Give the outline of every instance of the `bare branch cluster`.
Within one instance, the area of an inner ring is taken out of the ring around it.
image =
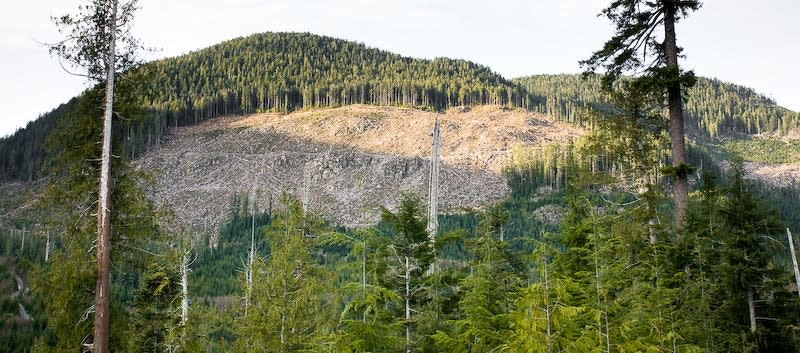
[[[65,39],[53,44],[48,45],[50,53],[64,60],[68,66],[86,71],[78,75],[87,77],[91,80],[98,82],[104,81],[108,70],[107,55],[111,37],[111,28],[115,29],[115,44],[116,58],[113,69],[117,72],[123,72],[139,64],[135,53],[143,48],[139,40],[132,35],[131,30],[135,12],[138,8],[138,0],[119,1],[116,19],[113,18],[112,5],[113,0],[92,0],[89,4],[79,6],[77,13],[51,18]]]

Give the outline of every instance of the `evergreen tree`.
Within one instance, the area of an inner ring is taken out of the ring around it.
[[[47,313],[47,335],[37,342],[37,349],[44,351],[73,351],[91,336],[87,323],[93,309],[91,297],[95,294],[92,283],[95,278],[95,260],[87,251],[93,248],[93,235],[96,225],[89,216],[97,195],[97,172],[100,147],[95,140],[102,130],[101,121],[96,118],[102,110],[102,90],[88,90],[70,115],[70,119],[60,120],[57,132],[49,137],[47,143],[51,158],[47,160],[49,178],[43,195],[36,202],[37,213],[43,215],[41,222],[54,231],[54,243],[61,244],[60,248],[55,248],[49,262],[41,265],[34,272],[33,288],[34,294],[41,297]],[[113,313],[121,318],[112,322],[110,342],[115,349],[124,349],[127,345],[124,338],[129,332],[125,308],[134,299],[128,294],[137,288],[137,273],[143,269],[151,254],[162,246],[165,240],[161,237],[152,206],[138,187],[141,175],[133,170],[124,156],[116,160],[112,179],[115,192],[110,200],[115,211],[110,220],[116,224],[115,232],[120,236],[111,254],[117,263],[112,278],[115,288],[111,293]],[[118,92],[119,112],[133,116],[136,110],[130,107],[128,85],[124,84]],[[118,140],[114,143],[114,151],[119,154],[120,144]]]
[[[510,314],[512,331],[505,346],[513,352],[538,353],[551,353],[565,351],[578,351],[582,352],[603,351],[597,335],[585,334],[593,331],[584,325],[590,317],[600,317],[601,311],[577,301],[581,296],[573,295],[581,289],[572,277],[556,271],[552,265],[552,259],[559,256],[558,250],[549,244],[549,237],[543,237],[532,254],[532,263],[536,270],[531,279],[531,284],[520,290],[519,298],[514,309]]]
[[[426,304],[427,300],[423,295],[424,276],[434,260],[434,253],[430,243],[426,229],[427,222],[422,215],[422,207],[418,197],[412,194],[403,194],[396,214],[386,209],[382,209],[382,219],[394,239],[387,249],[387,255],[389,259],[386,265],[385,286],[394,289],[403,299],[402,315],[397,321],[403,323],[405,334],[405,352],[422,350],[418,344],[422,338],[413,331],[418,322],[412,313]]]
[[[494,352],[506,343],[510,330],[509,313],[516,300],[515,296],[521,281],[517,266],[520,262],[511,254],[506,243],[500,240],[500,234],[507,218],[499,207],[493,207],[487,212],[480,228],[478,237],[467,242],[473,260],[469,264],[470,274],[460,281],[460,299],[458,303],[458,316],[450,322],[450,332],[439,331],[433,337],[440,351],[461,352]]]
[[[796,351],[797,341],[792,333],[796,321],[796,297],[786,289],[787,284],[792,282],[790,273],[774,254],[781,253],[779,237],[784,229],[774,209],[752,194],[751,184],[745,180],[742,165],[734,162],[728,187],[719,185],[713,175],[705,172],[701,180],[701,187],[690,209],[679,253],[685,254],[677,263],[685,268],[684,291],[689,297],[681,303],[693,312],[686,315],[686,320],[691,320],[698,329],[687,333],[709,352],[752,352],[756,351],[787,352]]]
[[[94,325],[94,336],[90,349],[96,353],[105,353],[109,351],[109,336],[111,284],[111,193],[112,183],[111,170],[112,118],[114,114],[115,76],[117,71],[124,71],[134,65],[134,52],[139,46],[136,40],[129,33],[137,0],[131,0],[120,4],[118,0],[93,0],[80,8],[82,12],[74,16],[66,15],[53,19],[61,32],[69,34],[66,39],[50,47],[50,51],[65,59],[69,63],[83,68],[89,78],[105,85],[105,90],[100,171],[97,211],[97,282],[95,292]]]
[[[332,352],[377,352],[394,351],[403,346],[402,328],[393,324],[393,308],[401,307],[403,301],[401,295],[382,285],[381,279],[385,274],[381,269],[385,269],[386,259],[380,255],[386,254],[386,247],[390,244],[389,239],[377,236],[373,229],[348,233],[332,232],[325,235],[325,243],[329,246],[345,246],[350,247],[346,262],[337,268],[337,272],[345,275],[348,280],[338,293],[348,299],[340,315],[335,332],[325,342]]]
[[[314,245],[314,238],[320,235],[321,231],[319,222],[311,217],[305,215],[299,202],[285,194],[280,199],[281,206],[266,234],[269,241],[269,254],[266,260],[256,259],[254,263],[252,297],[247,315],[238,320],[239,329],[235,349],[262,352],[291,352],[310,348],[315,341],[322,337],[327,337],[331,331],[336,300],[331,289],[326,283],[332,275],[311,256]]]
[[[656,1],[634,0],[615,0],[601,13],[615,24],[616,32],[603,48],[581,63],[591,71],[602,65],[606,70],[603,82],[604,89],[611,92],[613,84],[622,74],[639,71],[643,71],[644,75],[636,80],[643,82],[637,88],[660,93],[665,96],[669,110],[670,134],[672,149],[672,168],[670,173],[674,178],[673,185],[674,217],[676,225],[681,225],[688,200],[688,174],[690,170],[687,164],[684,131],[683,105],[682,100],[687,88],[693,86],[695,79],[692,72],[681,72],[678,65],[678,60],[680,49],[676,43],[675,23],[701,6],[699,1],[660,0]],[[657,40],[654,31],[663,24],[664,41]]]
[[[180,284],[178,280],[178,272],[160,264],[153,263],[144,271],[139,289],[135,292],[133,304],[135,312],[133,319],[133,334],[130,340],[132,347],[131,351],[138,352],[153,352],[157,351],[178,352],[173,332],[179,324],[180,317],[178,307],[180,292]]]

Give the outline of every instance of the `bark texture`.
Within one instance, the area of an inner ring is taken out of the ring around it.
[[[100,181],[99,179],[97,245],[97,280],[95,296],[95,311],[93,353],[109,353],[110,291],[111,238],[112,234],[110,217],[111,213],[110,197],[111,181],[111,122],[113,111],[115,71],[116,56],[115,49],[115,41],[117,6],[117,1],[113,0],[112,5],[112,16],[109,25],[110,39],[108,45],[106,68],[106,85],[102,143]]]
[[[674,1],[668,0],[664,2],[665,8],[664,24],[665,28],[665,51],[667,68],[677,76],[672,80],[668,89],[668,103],[669,111],[672,165],[679,171],[673,178],[674,225],[682,226],[688,202],[688,174],[681,172],[686,164],[686,154],[683,109],[680,83],[677,77],[680,73],[678,63],[678,48],[676,43],[675,22],[676,7]]]

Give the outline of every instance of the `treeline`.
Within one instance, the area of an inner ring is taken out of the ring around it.
[[[700,77],[687,94],[686,107],[688,118],[686,122],[689,133],[700,138],[724,138],[744,135],[776,132],[784,134],[800,129],[800,114],[778,106],[773,100],[755,92],[753,89],[718,80]],[[551,115],[561,120],[583,125],[588,123],[584,111],[588,108],[605,111],[609,106],[609,99],[601,93],[600,76],[584,77],[580,75],[561,74],[563,75],[541,75],[518,78],[511,81],[520,85],[532,96],[545,97],[539,104],[526,107],[535,111]]]
[[[523,106],[530,100],[520,87],[509,82],[486,67],[468,61],[439,58],[431,60],[415,59],[368,47],[363,44],[304,33],[265,33],[235,39],[183,56],[152,62],[142,67],[140,73],[149,82],[142,88],[142,105],[151,111],[150,118],[129,133],[133,140],[142,142],[163,136],[169,127],[191,125],[214,117],[235,114],[246,114],[269,111],[288,112],[300,109],[335,107],[352,104],[396,105],[438,110],[455,106],[488,104]]]
[[[414,195],[404,195],[397,211],[383,211],[383,223],[371,228],[349,231],[336,230],[305,211],[297,200],[284,196],[273,211],[271,220],[254,235],[259,248],[251,262],[248,249],[239,248],[237,269],[226,275],[239,281],[225,301],[206,299],[203,293],[190,291],[190,314],[187,323],[179,323],[180,276],[176,259],[148,267],[138,277],[134,297],[120,315],[133,323],[114,332],[117,351],[164,350],[191,352],[259,351],[382,352],[490,352],[605,351],[796,352],[798,344],[794,329],[799,319],[797,295],[789,289],[792,279],[784,256],[776,256],[786,235],[774,210],[753,195],[738,170],[727,183],[707,174],[693,199],[686,227],[676,234],[657,220],[669,218],[662,206],[670,201],[658,192],[632,196],[608,183],[606,176],[574,166],[563,193],[566,204],[558,227],[523,236],[528,248],[515,249],[503,233],[513,220],[505,207],[491,207],[472,216],[479,222],[473,227],[438,234],[434,252],[425,229],[424,207]],[[49,341],[39,337],[37,350],[50,351],[77,341],[79,336],[57,334],[48,327]],[[249,242],[254,217],[245,213],[229,225],[239,230],[237,243]],[[197,261],[189,275],[189,282],[203,282]],[[461,248],[456,252],[441,251],[455,243]],[[531,188],[547,187],[531,179]],[[754,319],[747,312],[753,307]]]
[[[513,194],[509,201],[483,211],[440,217],[444,226],[431,247],[422,203],[414,195],[396,195],[401,201],[397,211],[382,210],[382,222],[374,227],[352,230],[337,229],[304,210],[300,202],[286,195],[265,210],[253,209],[251,196],[235,196],[229,207],[230,222],[221,226],[217,241],[198,241],[193,236],[169,237],[159,231],[159,216],[137,188],[138,175],[128,167],[123,153],[114,163],[114,261],[111,344],[115,351],[226,352],[230,351],[411,352],[494,352],[615,351],[796,352],[799,301],[792,290],[783,225],[776,210],[758,198],[738,167],[726,179],[702,172],[683,228],[676,231],[662,221],[670,219],[669,198],[661,179],[651,177],[661,150],[660,134],[641,135],[637,128],[619,129],[609,122],[575,145],[550,147],[537,154],[520,152],[515,169],[508,171]],[[79,119],[62,122],[52,142],[50,180],[36,206],[42,227],[53,230],[59,240],[47,262],[42,261],[42,233],[23,251],[19,235],[6,246],[33,261],[31,312],[42,314],[40,326],[14,328],[6,337],[26,346],[13,346],[13,351],[70,352],[90,338],[94,276],[93,247],[95,220],[87,215],[94,209],[98,147],[93,139],[100,127],[91,103],[78,106]],[[635,154],[619,148],[642,136],[646,137]],[[182,274],[190,281],[188,297],[182,292]],[[181,303],[188,299],[188,316],[182,316]],[[252,238],[257,251],[249,252]]]
[[[351,104],[397,105],[439,110],[454,106],[488,104],[522,106],[530,104],[530,99],[519,86],[511,83],[488,68],[468,61],[439,58],[432,60],[415,59],[368,47],[363,44],[303,33],[265,33],[232,40],[186,55],[152,62],[126,74],[121,83],[131,84],[138,106],[146,112],[138,117],[121,116],[124,127],[117,134],[124,142],[127,156],[134,156],[159,142],[171,127],[190,125],[218,116],[273,111],[282,112],[321,107],[334,107]],[[43,142],[56,123],[75,102],[70,103],[42,116],[39,120],[0,142],[0,180],[29,180],[38,177],[44,154]]]
[[[192,125],[214,117],[233,114],[246,114],[269,111],[288,112],[300,109],[335,107],[351,104],[395,105],[440,110],[455,106],[491,104],[518,107],[551,115],[557,119],[581,125],[589,123],[584,112],[587,107],[602,110],[609,108],[608,99],[601,93],[598,76],[583,80],[580,75],[544,75],[524,77],[509,81],[485,67],[468,61],[439,58],[431,60],[409,58],[349,41],[304,33],[266,33],[230,40],[208,48],[177,57],[151,62],[123,75],[120,83],[129,86],[135,105],[143,111],[135,116],[118,116],[117,133],[125,147],[125,156],[134,157],[159,142],[173,127]],[[689,94],[687,105],[689,130],[701,137],[721,137],[774,131],[784,133],[796,130],[800,124],[798,114],[776,106],[774,102],[744,87],[701,78]],[[42,162],[45,158],[43,144],[59,119],[72,116],[69,109],[77,103],[74,99],[0,141],[0,180],[32,180],[40,176]]]
[[[160,111],[172,112],[178,116],[178,124],[188,124],[214,116],[262,111],[290,111],[304,108],[337,106],[360,103],[367,104],[416,106],[438,109],[461,105],[496,104],[521,106],[523,102],[523,91],[486,67],[468,61],[439,58],[432,60],[415,59],[368,47],[363,44],[304,33],[265,33],[227,41],[209,48],[178,57],[154,62],[142,68],[156,79],[146,89],[147,105]]]
[[[60,120],[70,117],[72,109],[77,103],[77,97],[30,122],[25,127],[6,137],[0,138],[0,180],[32,181],[38,178],[41,166],[46,157],[45,140]]]

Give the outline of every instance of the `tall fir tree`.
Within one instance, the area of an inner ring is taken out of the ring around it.
[[[315,341],[330,334],[334,320],[336,299],[327,281],[332,275],[327,269],[320,265],[312,255],[312,251],[315,247],[315,240],[322,232],[320,221],[305,214],[300,202],[284,193],[280,201],[280,208],[266,232],[269,243],[269,254],[266,259],[256,258],[253,265],[253,284],[250,303],[246,316],[238,320],[238,337],[234,349],[261,352],[291,352],[312,348]]]
[[[414,332],[418,321],[413,313],[427,303],[423,290],[425,280],[424,276],[434,261],[434,253],[430,243],[426,227],[427,223],[423,216],[423,210],[418,196],[411,194],[403,194],[396,212],[392,212],[387,209],[382,209],[382,220],[393,237],[393,241],[387,248],[387,256],[391,257],[387,262],[386,267],[385,286],[395,289],[403,299],[402,314],[396,321],[403,323],[405,334],[405,340],[404,344],[406,352],[419,351],[423,348],[418,345],[422,338]]]
[[[679,20],[700,7],[700,2],[695,0],[660,0],[656,1],[638,0],[615,0],[601,13],[614,23],[617,31],[604,46],[581,64],[591,72],[602,66],[605,70],[603,86],[606,91],[613,91],[613,84],[624,74],[643,73],[637,80],[644,82],[636,88],[661,93],[661,101],[666,101],[669,111],[670,135],[672,154],[672,168],[667,171],[673,178],[674,223],[679,227],[682,223],[688,201],[688,175],[692,169],[688,166],[685,145],[683,99],[687,89],[696,82],[692,71],[682,72],[678,64],[680,49],[677,45],[675,25]],[[656,34],[663,25],[663,38],[659,38]]]
[[[131,36],[130,28],[137,5],[137,0],[120,1],[116,0],[92,0],[86,5],[81,5],[77,15],[68,15],[52,18],[60,31],[68,35],[65,40],[50,46],[50,51],[71,64],[85,70],[85,76],[94,81],[103,83],[105,88],[101,152],[97,210],[97,282],[95,290],[94,331],[91,349],[94,353],[106,353],[110,351],[109,338],[111,287],[111,217],[112,178],[111,171],[112,119],[114,114],[115,82],[117,71],[124,71],[134,66],[135,62],[134,52],[140,47],[136,39]]]

